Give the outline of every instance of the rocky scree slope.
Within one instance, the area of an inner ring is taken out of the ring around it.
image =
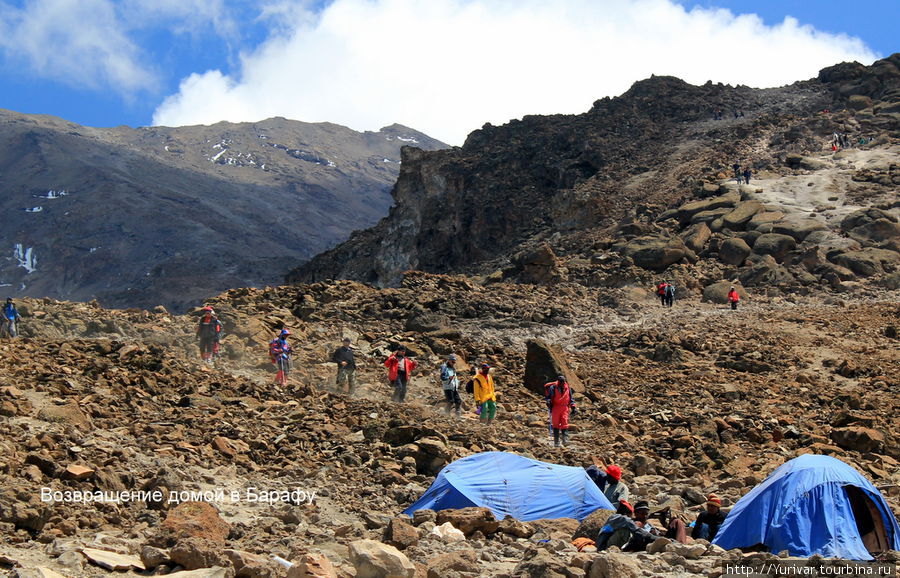
[[[231,287],[278,283],[289,268],[346,238],[354,230],[372,225],[386,213],[390,203],[389,190],[399,171],[400,147],[413,142],[426,150],[446,146],[412,129],[395,124],[376,132],[359,133],[338,125],[304,123],[278,118],[252,123],[186,127],[94,128],[81,126],[55,118],[0,111],[0,209],[6,217],[0,225],[0,281],[11,296],[40,296],[87,301],[95,298],[108,306],[165,306],[179,310]]]
[[[703,546],[702,552],[596,556],[576,553],[567,541],[603,520],[500,524],[469,514],[445,514],[468,533],[468,540],[450,544],[429,533],[439,519],[426,513],[412,521],[395,520],[398,513],[424,492],[444,463],[478,451],[507,450],[562,464],[586,466],[596,457],[623,465],[633,495],[693,516],[709,492],[720,494],[729,506],[784,461],[805,452],[826,453],[850,462],[883,488],[894,513],[900,512],[900,457],[896,366],[900,312],[897,305],[855,293],[848,297],[825,290],[806,298],[759,295],[736,311],[690,298],[664,310],[645,289],[607,289],[562,282],[552,287],[501,282],[483,285],[465,277],[408,273],[397,288],[380,289],[350,281],[264,289],[234,289],[212,300],[225,326],[222,359],[214,369],[197,362],[193,315],[170,315],[164,310],[106,310],[95,304],[22,299],[22,338],[0,343],[0,560],[14,575],[26,576],[29,568],[47,567],[67,576],[106,576],[91,548],[118,553],[139,564],[158,572],[218,566],[250,576],[285,576],[270,555],[301,563],[308,557],[326,557],[340,577],[360,572],[358,548],[397,545],[417,575],[447,575],[448,564],[465,576],[494,575],[640,576],[644,571],[662,576],[719,575],[722,560],[742,560],[742,555]],[[311,503],[224,501],[211,510],[161,501],[108,505],[41,502],[40,490],[197,492],[302,489],[317,492]],[[492,362],[498,384],[500,413],[493,428],[476,422],[468,395],[461,421],[443,415],[434,371],[451,350],[465,368]],[[545,405],[525,384],[526,375],[541,349],[580,385],[570,447],[554,449],[547,438]],[[410,387],[410,402],[400,407],[391,404],[381,361],[399,344],[405,344],[422,364]],[[285,324],[294,331],[295,369],[288,389],[273,387],[265,358],[265,342]],[[353,398],[329,390],[334,371],[329,354],[344,335],[352,337],[360,364],[360,392]],[[630,569],[625,575],[601,571],[614,562]]]
[[[397,285],[406,270],[476,273],[498,279],[544,283],[566,279],[590,285],[615,286],[649,282],[662,275],[675,278],[679,286],[696,292],[711,279],[738,278],[748,285],[794,291],[818,282],[834,286],[896,271],[898,260],[898,141],[900,122],[900,53],[868,66],[848,62],[822,70],[818,78],[779,88],[762,90],[708,83],[697,87],[666,76],[640,81],[620,97],[597,101],[588,113],[572,116],[530,116],[499,127],[487,126],[471,134],[462,148],[431,152],[406,148],[400,177],[392,192],[395,202],[388,217],[371,229],[355,233],[347,242],[318,256],[286,276],[289,283],[345,277],[381,285]],[[750,186],[728,183],[735,161],[754,171]],[[834,132],[848,134],[853,146],[833,154],[829,143]],[[723,110],[723,120],[713,119],[715,109]]]

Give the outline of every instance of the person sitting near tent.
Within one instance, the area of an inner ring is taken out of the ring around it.
[[[608,500],[613,504],[617,503],[621,500],[627,500],[629,496],[629,492],[627,486],[621,481],[622,471],[620,467],[612,464],[604,469],[599,468],[603,465],[601,461],[598,465],[597,463],[586,469],[588,474]],[[595,459],[595,463],[600,461]]]
[[[601,528],[595,541],[597,550],[601,551],[616,546],[624,550],[629,547],[637,548],[638,543],[644,543],[644,547],[655,539],[651,534],[637,525],[634,519],[635,510],[627,500],[620,500],[618,504],[616,513],[608,518],[605,525]]]
[[[647,501],[642,500],[634,503],[634,511],[633,518],[636,528],[632,532],[629,541],[622,548],[623,551],[645,551],[647,546],[657,538],[663,535],[664,531],[653,526],[649,519],[650,507]]]
[[[726,516],[721,510],[721,501],[719,497],[714,494],[710,494],[707,498],[706,505],[706,510],[698,515],[691,533],[691,537],[697,539],[704,539],[710,541],[714,539],[721,525],[724,521]]]
[[[492,423],[496,414],[496,396],[493,377],[490,373],[491,368],[489,364],[484,363],[474,379],[474,398],[480,409],[480,420],[489,426]]]
[[[554,447],[559,447],[561,442],[564,447],[568,444],[569,414],[576,411],[573,393],[564,375],[559,374],[555,382],[551,382],[545,385],[547,407],[550,409],[554,440]]]
[[[666,507],[652,514],[648,502],[641,500],[634,505],[634,519],[637,525],[645,530],[655,538],[662,536],[683,543],[687,543],[691,540],[687,535],[686,527],[683,520],[676,516],[669,520],[670,507]],[[660,520],[660,526],[653,525],[651,518],[656,518]],[[639,549],[643,550],[647,544],[645,544]],[[634,546],[641,545],[637,541]]]

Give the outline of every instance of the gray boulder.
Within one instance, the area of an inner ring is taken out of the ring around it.
[[[775,233],[768,233],[760,236],[753,245],[753,252],[759,255],[771,255],[777,262],[781,262],[788,253],[796,247],[796,242],[794,237],[788,235]]]
[[[749,201],[741,202],[737,207],[723,217],[723,227],[733,230],[743,230],[752,217],[764,209],[763,204],[759,201],[751,200]]]
[[[746,258],[750,255],[752,251],[750,247],[743,239],[737,238],[729,238],[723,242],[719,249],[719,259],[724,263],[738,266],[742,264]]]
[[[731,287],[734,287],[743,301],[748,299],[749,295],[739,282],[723,280],[706,286],[703,290],[702,302],[723,304],[728,302],[727,297]]]
[[[629,241],[614,245],[613,249],[626,257],[630,257],[635,265],[644,269],[661,270],[686,258],[691,259],[697,258],[687,247],[680,237],[669,238],[665,237],[640,237]]]
[[[707,223],[701,222],[692,225],[680,235],[685,245],[694,252],[701,252],[709,240],[712,233]]]

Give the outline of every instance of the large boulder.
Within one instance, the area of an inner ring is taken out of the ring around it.
[[[851,426],[849,427],[836,428],[831,431],[831,439],[839,446],[845,449],[863,452],[868,452],[880,450],[884,443],[885,439],[884,435],[879,431],[873,429],[857,426]]]
[[[723,223],[724,227],[733,230],[743,230],[752,217],[764,209],[763,203],[755,200],[740,202],[734,209],[723,217]]]
[[[544,548],[536,548],[527,550],[523,558],[516,566],[513,570],[512,575],[517,577],[526,578],[564,578],[570,576],[569,570],[564,560],[556,556]]]
[[[826,230],[826,226],[821,222],[811,219],[792,219],[778,222],[773,224],[771,232],[775,234],[786,235],[792,237],[796,242],[801,242],[812,233],[816,231]]]
[[[523,283],[546,284],[559,281],[562,277],[559,261],[552,249],[547,243],[543,243],[535,249],[521,252],[514,256],[512,262],[522,271],[519,278]]]
[[[639,578],[643,576],[643,572],[640,564],[638,560],[626,554],[608,551],[604,551],[595,556],[590,566],[590,571],[587,578]]]
[[[565,354],[560,347],[538,339],[526,341],[526,352],[524,382],[527,389],[541,396],[545,395],[544,386],[547,382],[555,380],[559,374],[564,375],[573,391],[583,392],[584,388],[581,381],[568,364]]]
[[[598,509],[587,516],[580,524],[571,539],[574,540],[580,537],[585,537],[596,541],[600,531],[610,516],[612,516],[615,512],[611,510],[602,509]]]
[[[796,247],[796,242],[794,238],[785,234],[768,233],[759,236],[753,246],[753,252],[760,255],[771,255],[776,261],[781,262],[788,253]]]
[[[890,213],[876,208],[860,209],[845,217],[841,223],[841,230],[855,240],[865,245],[874,245],[900,236],[900,226],[896,217]]]
[[[444,578],[450,576],[463,576],[470,575],[474,576],[479,574],[479,566],[477,556],[475,550],[461,550],[442,554],[428,560],[427,565],[427,578]]]
[[[887,269],[892,270],[896,268],[900,263],[900,253],[884,249],[879,249],[868,247],[858,251],[852,251],[839,254],[831,258],[832,262],[848,269],[861,276],[870,276],[882,273]]]
[[[415,460],[417,473],[429,476],[435,476],[453,457],[449,447],[442,440],[435,438],[422,438],[413,443],[407,444],[399,448],[396,452],[397,457],[401,459],[407,457],[411,457]]]
[[[459,509],[447,509],[438,511],[437,516],[436,525],[440,525],[446,522],[450,522],[453,526],[461,531],[466,535],[470,535],[476,531],[480,531],[485,535],[493,533],[497,531],[500,525],[493,514],[490,509],[482,507],[468,507]]]
[[[750,255],[752,251],[749,245],[742,238],[729,238],[722,243],[719,249],[719,259],[724,263],[738,266],[742,264],[746,258]]]
[[[221,518],[217,509],[211,504],[207,502],[184,502],[171,509],[157,531],[150,539],[150,545],[162,547],[170,547],[180,539],[193,537],[205,539],[218,544],[224,544],[231,530],[230,524]]]
[[[373,540],[360,540],[349,543],[349,554],[350,560],[356,570],[356,578],[412,578],[416,572],[416,567],[406,556],[395,547]]]
[[[383,541],[388,544],[396,547],[401,550],[417,544],[419,536],[415,527],[411,524],[409,519],[404,517],[395,517],[390,521],[385,529]]]
[[[728,302],[727,296],[732,286],[736,289],[742,301],[750,297],[740,283],[732,281],[724,281],[724,280],[706,286],[703,290],[702,302],[715,303],[723,304]]]
[[[740,194],[736,192],[730,192],[723,195],[709,199],[694,201],[685,204],[678,208],[677,213],[678,219],[683,222],[688,222],[696,214],[701,212],[725,208],[733,208],[740,200]]]
[[[768,211],[764,210],[753,215],[753,217],[748,221],[747,226],[748,229],[755,229],[762,225],[771,225],[781,220],[785,217],[785,213],[778,211]]]
[[[630,257],[635,265],[642,268],[652,270],[661,270],[684,259],[695,260],[696,256],[690,251],[680,237],[660,237],[647,236],[636,238],[626,242],[616,244],[612,248],[625,257]]]
[[[695,252],[701,252],[711,237],[712,232],[707,224],[702,222],[689,226],[681,235],[682,240],[689,249]]]
[[[748,286],[779,285],[787,285],[793,283],[796,279],[787,268],[781,265],[770,255],[752,255],[745,264],[745,268],[741,273],[739,279],[742,284]]]

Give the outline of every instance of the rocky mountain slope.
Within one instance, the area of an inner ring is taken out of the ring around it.
[[[346,238],[351,231],[372,225],[386,213],[391,201],[388,192],[399,171],[400,147],[410,143],[429,150],[446,146],[412,129],[394,124],[376,133],[359,133],[334,124],[309,124],[277,118],[255,123],[169,128],[89,128],[48,117],[0,112],[0,208],[5,216],[0,226],[0,282],[11,296],[42,296],[87,301],[95,298],[109,306],[153,306],[160,303],[179,310],[230,287],[277,284],[289,268]]]
[[[526,282],[554,282],[565,279],[606,287],[646,281],[652,273],[675,277],[679,285],[695,291],[710,278],[739,277],[747,286],[778,285],[791,290],[817,283],[837,283],[894,271],[898,263],[898,157],[900,136],[900,53],[869,66],[844,63],[821,71],[818,78],[775,89],[760,90],[709,83],[694,87],[674,78],[656,77],[639,82],[619,98],[598,100],[589,112],[575,116],[527,117],[500,127],[487,126],[471,134],[462,148],[435,152],[406,149],[390,215],[371,229],[354,234],[350,240],[304,264],[287,277],[288,283],[344,277],[384,285],[397,285],[405,270],[461,271]],[[752,170],[751,184],[739,186],[731,178],[733,162]],[[850,141],[837,152],[830,150],[834,133],[845,134]]]
[[[214,368],[199,362],[193,333],[196,317],[142,310],[105,310],[96,305],[23,299],[22,339],[0,342],[0,561],[12,576],[25,577],[43,567],[69,577],[109,575],[103,565],[122,568],[119,576],[197,569],[202,576],[286,576],[273,555],[302,566],[334,566],[320,576],[355,576],[370,554],[383,567],[401,563],[417,576],[520,576],[719,576],[722,561],[752,561],[762,555],[727,552],[700,543],[659,554],[580,554],[567,542],[599,521],[561,520],[497,525],[470,512],[427,514],[405,521],[396,516],[423,493],[444,463],[476,452],[501,449],[567,465],[590,466],[593,456],[622,466],[633,496],[693,517],[710,491],[720,495],[728,507],[785,460],[806,452],[830,454],[851,463],[882,488],[896,514],[900,512],[900,456],[897,387],[898,303],[824,292],[803,299],[755,295],[737,310],[691,298],[662,309],[648,288],[600,289],[564,282],[554,287],[499,282],[485,287],[464,277],[409,273],[398,288],[379,289],[349,281],[267,289],[233,289],[212,301],[226,326],[221,358]],[[463,420],[445,416],[434,374],[442,358],[452,350],[467,368],[487,360],[495,366],[501,413],[491,428],[478,423],[466,395]],[[544,404],[527,386],[528,374],[564,371],[579,382],[571,445],[554,449],[548,437]],[[392,405],[381,361],[401,342],[421,361],[406,405]],[[294,330],[295,370],[286,389],[275,387],[265,359],[266,341],[283,324]],[[331,351],[344,335],[352,337],[360,365],[360,389],[356,398],[333,392]],[[63,492],[144,492],[143,498],[117,504],[72,502]],[[444,518],[467,531],[466,541],[448,542],[430,532]],[[211,505],[178,503],[181,498],[204,497]]]

